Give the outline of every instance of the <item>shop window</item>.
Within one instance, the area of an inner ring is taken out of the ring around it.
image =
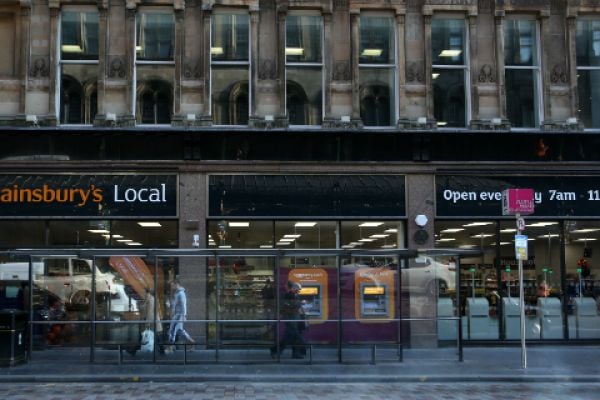
[[[600,114],[594,111],[600,109],[600,20],[584,20],[577,21],[576,53],[577,61],[577,83],[579,102],[578,116],[586,128],[600,128]]]
[[[217,125],[248,125],[250,99],[249,70],[249,19],[247,14],[216,14],[212,16],[211,31],[211,91],[212,115],[213,123]]]
[[[61,78],[60,83],[60,98],[58,114],[61,124],[92,124],[97,112],[98,48],[98,12],[84,12],[64,11],[61,16],[60,61]]]
[[[170,124],[173,112],[174,97],[173,92],[174,80],[175,24],[173,14],[148,10],[139,13],[136,22],[136,123],[153,125],[160,124]]]
[[[432,76],[433,88],[434,116],[439,127],[465,127],[467,119],[467,106],[468,62],[468,53],[466,49],[466,32],[464,20],[434,18],[432,22]]]
[[[396,120],[395,82],[396,66],[395,43],[395,31],[393,19],[388,17],[361,16],[360,21],[359,75],[360,111],[364,126],[393,126]]]
[[[322,20],[321,16],[295,15],[288,15],[286,20],[286,108],[290,125],[320,125],[322,121],[322,84],[323,75],[322,70]]]
[[[539,93],[540,87],[540,78],[537,24],[534,20],[510,19],[505,22],[504,38],[505,72],[506,102],[507,116],[513,127],[520,128],[531,128],[540,126],[541,112],[540,97]]]

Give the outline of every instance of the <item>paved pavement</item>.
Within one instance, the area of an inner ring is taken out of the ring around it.
[[[494,383],[573,383],[600,384],[600,346],[557,346],[545,345],[529,347],[528,352],[528,369],[521,369],[521,353],[519,347],[468,347],[464,349],[464,361],[459,361],[455,348],[429,349],[408,349],[403,351],[403,361],[394,361],[394,357],[384,357],[386,353],[377,353],[376,364],[370,364],[369,351],[348,352],[343,354],[344,363],[336,363],[330,354],[316,351],[311,364],[306,360],[291,360],[286,353],[279,363],[271,360],[267,350],[248,351],[244,350],[220,351],[218,363],[214,361],[214,351],[191,351],[184,361],[182,349],[153,363],[151,356],[139,353],[134,357],[127,355],[119,362],[116,351],[97,352],[95,362],[91,364],[89,349],[54,349],[35,352],[31,362],[17,366],[0,368],[0,384],[8,383],[125,382],[152,382],[171,383],[175,382],[204,383],[232,382],[267,383],[401,383],[489,382]]]
[[[80,399],[109,400],[137,399],[144,400],[162,399],[193,400],[215,399],[236,400],[267,400],[282,399],[297,400],[308,399],[331,400],[346,399],[371,400],[375,399],[428,400],[440,399],[485,400],[597,400],[599,396],[600,384],[594,383],[551,383],[547,382],[519,383],[500,382],[492,383],[481,382],[477,383],[452,382],[440,383],[413,383],[409,382],[397,383],[273,383],[267,382],[253,383],[249,382],[225,383],[214,382],[204,383],[185,382],[173,383],[140,382],[136,383],[90,383],[12,384],[2,384],[2,398],[9,400],[59,400]]]

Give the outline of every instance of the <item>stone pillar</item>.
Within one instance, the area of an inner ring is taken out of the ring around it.
[[[252,50],[250,53],[250,95],[250,106],[249,115],[252,116],[256,115],[257,107],[257,102],[256,89],[258,85],[259,48],[259,10],[250,10],[250,37],[251,43],[250,47]]]
[[[408,249],[434,248],[434,211],[435,181],[433,175],[406,175],[407,201],[407,225]],[[410,341],[412,347],[437,347],[437,332],[435,320],[410,323]],[[436,296],[431,294],[424,294],[410,293],[409,304],[409,316],[413,318],[435,318],[437,314]],[[424,227],[416,226],[415,217],[420,214],[426,215],[429,221]]]
[[[434,120],[434,114],[433,88],[431,74],[432,76],[431,38],[431,23],[432,15],[423,15],[424,25],[424,46],[425,52],[424,56],[425,64],[425,77],[426,97],[425,101],[426,111],[426,116],[428,120]]]
[[[180,212],[179,235],[179,248],[191,248],[194,234],[200,235],[200,248],[205,248],[207,235],[205,230],[207,210],[207,176],[203,174],[189,173],[179,174],[179,206]],[[182,257],[178,259],[179,273],[178,278],[186,290],[188,306],[188,320],[202,320],[207,319],[207,288],[206,284],[207,272],[207,260],[203,258],[191,257]],[[202,324],[194,324],[190,323],[185,327],[196,341],[204,342],[206,334],[206,326]]]
[[[55,122],[59,120],[60,116],[56,102],[56,93],[58,85],[60,81],[60,68],[59,61],[57,58],[57,46],[61,39],[57,36],[59,35],[58,23],[60,12],[60,4],[57,2],[51,1],[49,5],[50,17],[50,28],[48,44],[49,50],[49,81],[48,94],[49,98],[48,107],[48,113],[51,119],[55,119]]]
[[[181,4],[181,8],[175,8],[175,51],[174,58],[175,56],[173,91],[174,106],[173,115],[177,116],[181,114],[182,95],[181,84],[182,86],[183,63],[185,48],[185,10]]]
[[[136,13],[135,4],[127,2],[126,17],[125,23],[126,27],[126,34],[127,36],[125,42],[130,45],[126,45],[126,54],[125,58],[126,60],[127,70],[131,77],[131,80],[127,86],[126,93],[126,99],[128,118],[133,126],[135,125],[136,116],[135,103],[135,99],[136,81],[137,77],[136,72],[135,58],[136,34]]]
[[[20,34],[21,40],[20,42],[21,46],[19,53],[20,57],[19,62],[19,70],[18,74],[20,79],[19,112],[25,113],[26,94],[28,87],[29,75],[30,33],[31,5],[29,2],[21,2],[20,17],[20,26],[21,30]]]
[[[211,54],[211,17],[212,13],[210,9],[204,9],[202,13],[203,29],[203,37],[202,41],[203,45],[202,59],[204,60],[202,71],[203,87],[203,94],[202,98],[203,106],[203,119],[206,120],[206,124],[210,126],[212,119],[212,112],[210,108],[210,82],[211,76],[210,72]]]
[[[324,41],[323,39],[324,47],[322,53],[324,56],[322,62],[323,67],[322,72],[324,75],[324,102],[323,106],[325,107],[323,120],[331,116],[332,112],[331,101],[332,97],[330,88],[332,83],[331,73],[332,59],[332,51],[331,46],[333,37],[332,32],[332,23],[333,17],[331,13],[325,13],[323,16],[323,33]]]
[[[505,78],[504,48],[504,11],[497,11],[495,15],[496,39],[496,51],[497,73],[498,97],[498,106],[501,119],[506,119],[507,113],[506,113]]]
[[[553,120],[552,116],[550,92],[550,87],[551,83],[550,76],[551,72],[549,51],[547,51],[546,46],[550,37],[550,29],[549,25],[550,21],[550,15],[546,12],[542,12],[539,17],[540,25],[540,37],[538,54],[542,54],[538,64],[539,72],[541,75],[541,82],[543,89],[542,93],[543,93],[541,101],[543,102],[543,115],[540,116],[539,125],[542,126],[545,120]]]
[[[286,85],[285,70],[286,60],[285,51],[286,29],[285,20],[286,22],[287,8],[279,8],[277,14],[277,53],[276,58],[277,90],[279,98],[279,114],[286,117],[284,118],[289,122],[289,116],[287,115],[286,102]]]
[[[359,86],[359,61],[360,39],[360,15],[359,11],[351,10],[351,70],[352,92],[352,113],[351,118],[358,120],[360,119],[360,109]]]
[[[108,36],[108,9],[107,5],[103,3],[99,3],[98,7],[99,11],[98,42],[98,58],[99,62],[98,67],[97,90],[97,115],[105,115],[105,107],[106,95],[105,91],[106,79],[106,66],[108,62],[107,52]]]
[[[467,107],[471,109],[470,115],[470,120],[479,120],[479,105],[477,89],[478,79],[478,73],[477,69],[473,67],[474,61],[478,59],[477,40],[478,37],[477,32],[477,15],[471,15],[468,17],[469,29],[468,33],[469,35],[469,56],[467,60],[468,64],[469,79],[470,85],[470,101]],[[470,121],[466,120],[466,126],[470,126]]]
[[[406,91],[406,62],[405,39],[405,15],[401,14],[396,14],[396,38],[397,58],[396,62],[397,68],[397,76],[396,74],[397,84],[399,89],[397,103],[398,115],[399,121],[407,118],[407,111],[406,104],[407,100]]]
[[[567,28],[566,26],[567,54],[567,71],[569,79],[570,112],[572,117],[578,116],[579,100],[578,98],[577,87],[576,51],[576,15],[568,15],[566,20]]]

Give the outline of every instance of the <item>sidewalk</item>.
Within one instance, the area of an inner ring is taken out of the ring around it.
[[[29,363],[17,366],[0,368],[0,382],[150,382],[232,382],[241,381],[264,382],[329,382],[471,382],[476,381],[507,382],[600,382],[600,346],[531,346],[527,352],[528,367],[521,369],[521,352],[519,347],[468,347],[464,349],[464,362],[459,362],[454,349],[428,350],[412,349],[404,350],[403,362],[391,362],[350,364],[320,361],[316,358],[313,364],[284,358],[278,363],[269,361],[248,363],[214,362],[173,363],[165,360],[155,364],[141,359],[119,365],[115,362],[89,363],[89,353],[81,352],[79,360],[70,360],[57,357],[60,353],[48,354],[41,356],[35,353],[36,358]]]

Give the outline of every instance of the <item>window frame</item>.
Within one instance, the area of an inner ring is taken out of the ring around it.
[[[450,129],[454,130],[459,129],[468,129],[472,116],[471,94],[470,65],[470,48],[468,23],[463,15],[435,15],[432,19],[432,25],[434,20],[459,20],[463,22],[463,62],[461,65],[455,64],[434,64],[433,61],[431,66],[432,74],[432,87],[433,85],[433,70],[437,69],[448,70],[463,70],[464,93],[465,105],[464,103],[465,112],[464,110],[465,125],[460,127],[448,127],[437,125],[440,121],[436,121],[437,129]],[[433,31],[432,33],[432,41],[433,39]]]
[[[174,88],[175,66],[175,56],[177,53],[177,44],[175,32],[176,28],[175,14],[172,8],[157,7],[155,8],[142,8],[137,11],[135,18],[134,38],[133,43],[132,55],[134,62],[134,67],[132,73],[132,84],[134,89],[132,91],[132,112],[137,125],[142,125],[146,127],[162,127],[169,126],[172,124],[156,123],[152,124],[146,123],[141,123],[142,115],[141,110],[139,115],[140,121],[138,124],[138,78],[138,66],[164,66],[162,67],[172,66],[173,72],[173,81],[169,82],[171,85],[171,121],[174,114]],[[173,26],[173,60],[138,60],[137,52],[138,26],[139,19],[143,14],[168,14],[172,16]],[[157,119],[158,113],[153,116]]]
[[[292,10],[287,13],[285,20],[286,25],[284,43],[285,41],[284,52],[285,67],[284,70],[284,79],[285,83],[284,88],[285,116],[289,118],[287,97],[288,75],[288,67],[295,68],[306,68],[307,70],[319,68],[321,75],[321,124],[317,125],[295,125],[289,124],[290,128],[306,129],[307,128],[317,128],[322,127],[325,116],[325,85],[324,62],[325,55],[324,24],[324,19],[322,14],[317,11],[299,11]],[[320,62],[310,62],[288,61],[285,52],[287,49],[287,43],[288,39],[287,34],[287,17],[294,17],[297,16],[318,17],[320,20],[320,49],[321,51]]]
[[[100,29],[99,25],[100,21],[98,8],[90,6],[68,6],[61,9],[58,20],[57,27],[57,35],[56,40],[58,44],[55,52],[58,65],[55,75],[55,80],[57,83],[57,89],[54,94],[55,96],[55,112],[59,125],[78,126],[88,126],[93,124],[93,118],[91,118],[91,93],[88,97],[83,89],[82,96],[84,110],[83,123],[75,123],[61,122],[62,116],[62,112],[61,107],[62,103],[63,83],[62,79],[63,73],[63,66],[68,65],[96,65],[99,69],[100,59],[100,49],[98,49],[98,58],[93,60],[87,59],[63,59],[62,54],[63,33],[62,28],[63,17],[65,13],[75,13],[80,15],[87,13],[95,13],[98,17],[98,30]],[[92,92],[98,93],[98,85],[99,73],[96,79],[96,89]],[[98,110],[96,102],[96,115]],[[89,118],[89,122],[85,121]]]
[[[248,116],[250,119],[252,107],[252,91],[253,89],[251,73],[252,63],[252,30],[250,13],[248,9],[218,9],[213,11],[210,20],[210,28],[209,47],[207,56],[209,61],[209,73],[208,108],[213,126],[220,127],[244,127],[249,125],[221,124],[216,124],[214,119],[213,108],[213,66],[223,66],[246,67],[248,78]],[[213,40],[213,31],[214,17],[218,15],[224,15],[228,16],[237,15],[245,15],[248,19],[248,30],[247,34],[248,42],[248,56],[246,61],[231,61],[213,60],[212,56]]]
[[[511,126],[511,130],[517,131],[522,130],[541,129],[544,122],[544,103],[541,64],[542,59],[541,42],[541,27],[538,19],[532,16],[513,15],[515,16],[507,16],[506,21],[530,21],[534,23],[535,31],[535,38],[534,43],[536,48],[533,53],[533,65],[529,66],[511,65],[506,64],[506,59],[504,64],[505,94],[506,92],[506,71],[509,70],[515,71],[522,70],[532,71],[533,75],[534,115],[534,127],[515,127]],[[504,25],[504,42],[506,42],[507,28],[506,22]],[[506,43],[503,52],[503,57],[506,57],[505,51]],[[505,96],[505,103],[509,102],[507,96]]]
[[[578,26],[580,22],[590,22],[597,21],[600,25],[600,15],[588,15],[577,18],[575,30],[576,32],[575,59],[575,64],[577,79],[579,75],[579,71],[597,71],[598,74],[600,74],[600,64],[596,66],[592,66],[588,65],[580,66],[577,62],[577,36]],[[600,126],[596,127],[584,127],[584,131],[600,131]],[[578,103],[578,108],[581,109],[581,104],[579,104],[579,87],[578,89],[577,97]],[[592,37],[588,39],[593,40],[593,33],[595,32],[591,31]],[[579,120],[579,110],[577,110],[577,116]]]
[[[398,66],[399,62],[398,45],[398,30],[399,28],[393,15],[387,13],[375,12],[362,12],[359,17],[359,40],[358,48],[359,52],[356,56],[358,60],[358,78],[357,82],[360,92],[360,73],[361,69],[389,69],[394,80],[393,83],[393,89],[390,94],[393,98],[393,103],[392,112],[390,116],[391,121],[391,125],[379,125],[375,126],[371,125],[368,126],[363,124],[364,129],[371,129],[375,130],[380,129],[389,129],[395,127],[399,118],[399,96],[400,94],[398,82]],[[392,29],[392,33],[394,41],[393,46],[394,63],[366,63],[360,63],[360,43],[361,39],[360,32],[360,20],[363,18],[387,18],[391,21]],[[359,97],[359,103],[361,100]]]

